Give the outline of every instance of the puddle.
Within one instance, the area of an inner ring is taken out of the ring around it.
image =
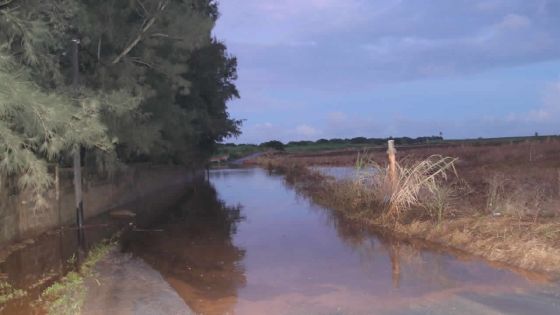
[[[519,314],[560,314],[557,284],[529,281],[526,275],[516,273],[506,268],[498,268],[483,261],[386,238],[345,223],[326,210],[297,195],[293,189],[285,185],[283,177],[269,174],[260,169],[211,170],[210,177],[211,185],[191,189],[173,210],[153,224],[153,228],[164,231],[129,235],[124,242],[124,249],[142,258],[160,272],[191,308],[199,314],[367,314],[463,314],[472,311],[482,314],[510,314],[512,307]]]
[[[127,226],[128,222],[112,220],[107,214],[87,221],[85,225],[90,227],[85,229],[80,237],[76,229],[67,228],[50,232],[34,239],[33,243],[27,245],[23,248],[15,251],[0,263],[0,272],[3,280],[11,284],[14,288],[23,289],[27,292],[27,297],[5,304],[0,310],[0,314],[32,314],[36,313],[31,304],[39,295],[42,291],[59,278],[75,268],[79,261],[85,257],[85,253],[94,245],[101,240],[111,237],[117,231]]]

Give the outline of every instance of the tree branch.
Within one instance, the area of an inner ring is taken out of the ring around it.
[[[130,58],[131,61],[135,63],[137,63],[145,66],[151,69],[155,68],[154,67],[153,65],[149,63],[142,60],[143,59],[138,58],[134,57],[136,58]]]
[[[141,0],[136,0],[136,1],[140,6],[146,15],[146,16],[150,14],[149,13],[144,5]]]
[[[99,64],[101,57],[101,48],[102,42],[102,38],[101,35],[98,41],[97,52],[97,61]]]
[[[151,28],[160,14],[164,11],[168,4],[169,0],[161,0],[158,5],[157,12],[149,19],[145,21],[145,24],[140,32],[128,46],[112,61],[112,64],[116,64],[120,62],[142,39],[143,35]]]
[[[0,9],[9,5],[16,0],[6,0],[1,2],[0,3]]]
[[[174,37],[167,34],[159,33],[155,33],[149,36],[152,37],[161,37],[173,40],[177,40],[180,41],[184,39],[180,37]]]

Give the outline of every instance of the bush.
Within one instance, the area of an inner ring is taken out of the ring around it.
[[[276,140],[272,140],[272,141],[265,142],[260,144],[261,147],[274,149],[280,151],[284,151],[285,149],[285,145],[281,142]]]

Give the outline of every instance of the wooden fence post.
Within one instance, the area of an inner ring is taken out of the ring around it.
[[[74,177],[73,181],[74,185],[75,201],[77,219],[76,222],[79,230],[83,228],[84,215],[83,211],[82,172],[81,145],[75,144],[73,148],[73,173]],[[73,75],[72,83],[76,99],[79,95],[79,50],[80,40],[76,38],[72,39],[73,47],[72,61]]]
[[[60,205],[60,174],[58,162],[55,166],[55,178],[54,182],[55,190],[55,197],[56,205],[58,213],[58,222],[59,228],[62,227],[62,219]]]
[[[393,188],[397,181],[396,166],[396,150],[394,144],[394,140],[389,140],[388,143],[388,148],[387,152],[389,163],[389,173],[391,184]]]

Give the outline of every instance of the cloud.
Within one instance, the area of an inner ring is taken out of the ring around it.
[[[506,121],[514,123],[522,122],[523,123],[553,123],[560,126],[560,80],[556,82],[546,84],[542,94],[542,101],[540,106],[525,113],[511,113],[506,116]]]
[[[560,120],[560,112],[545,99],[556,99],[554,87],[548,87],[542,102],[537,98],[512,110],[507,102],[516,91],[506,86],[503,90],[489,91],[487,99],[497,98],[505,103],[493,106],[493,112],[486,114],[491,100],[472,104],[472,116],[460,117],[453,121],[443,121],[440,105],[423,102],[423,93],[407,96],[406,90],[398,96],[389,95],[400,102],[394,105],[380,96],[371,103],[371,97],[391,87],[422,81],[453,80],[518,67],[527,67],[560,60],[560,1],[550,0],[410,0],[284,0],[221,0],[220,5],[222,14],[215,32],[216,37],[224,39],[231,53],[238,57],[239,71],[238,87],[243,98],[230,106],[234,117],[248,119],[242,139],[263,140],[267,137],[287,139],[298,137],[335,137],[405,135],[425,135],[442,131],[447,135],[490,134],[526,132],[541,124],[553,132],[553,122]],[[449,104],[449,116],[460,110],[453,107],[467,105],[450,92],[440,100]],[[377,106],[389,106],[386,111],[370,109]],[[303,122],[301,117],[323,117]],[[383,120],[377,119],[377,112],[384,112]],[[429,89],[439,89],[438,84],[431,84]],[[485,90],[480,84],[473,88]],[[419,118],[415,113],[427,113]],[[268,120],[273,126],[264,126]],[[398,111],[406,114],[398,117]]]
[[[295,136],[299,137],[298,139],[308,140],[311,139],[315,138],[322,133],[317,129],[313,127],[306,124],[300,124],[302,125],[298,125],[295,129]]]
[[[560,80],[556,81],[558,82],[551,83],[546,86],[543,96],[543,104],[545,108],[555,111],[560,112]]]
[[[502,21],[497,25],[499,28],[512,30],[524,28],[529,26],[531,23],[530,19],[524,16],[516,14],[509,14],[504,17]]]
[[[273,124],[269,123],[271,122],[265,122],[267,123],[260,124],[256,124],[255,127],[259,129],[269,129],[273,128]]]
[[[216,32],[229,40],[240,43],[274,45],[281,45],[291,41],[302,42],[313,40],[308,36],[343,28],[349,28],[359,22],[359,12],[363,10],[365,0],[285,0],[281,1],[269,0],[244,0],[240,2],[236,0],[225,0],[220,2],[220,8],[222,16],[217,25]]]
[[[345,123],[348,121],[348,117],[346,113],[338,111],[334,111],[336,112],[329,112],[327,115],[329,123],[334,124],[338,124]]]
[[[491,12],[497,10],[501,6],[503,5],[503,1],[497,0],[483,0],[475,4],[475,8],[478,10],[485,12]]]
[[[434,1],[296,0],[279,1],[271,0],[249,0],[241,5],[234,1],[221,1],[228,8],[218,25],[219,35],[226,38],[233,52],[238,54],[240,66],[246,74],[240,80],[258,80],[266,70],[268,84],[321,90],[340,87],[358,89],[373,85],[410,80],[475,73],[498,67],[527,64],[560,58],[560,20],[556,18],[560,13],[560,2],[540,0],[530,1],[520,0],[480,2],[439,0]],[[248,15],[255,18],[251,23],[238,22],[246,19]]]

